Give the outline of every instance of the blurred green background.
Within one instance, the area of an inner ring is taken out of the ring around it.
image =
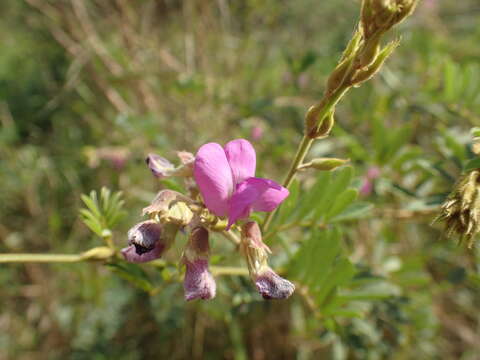
[[[467,160],[473,157],[470,128],[480,125],[480,7],[478,0],[422,0],[415,14],[392,33],[392,39],[401,35],[402,43],[378,76],[360,88],[352,90],[337,108],[337,121],[332,136],[315,144],[310,155],[350,158],[353,166],[327,175],[304,172],[297,205],[292,199],[276,223],[322,218],[320,230],[276,230],[267,242],[272,248],[271,264],[297,283],[297,291],[288,301],[263,301],[245,276],[217,276],[218,293],[214,301],[185,303],[176,265],[184,239],[167,255],[167,265],[160,268],[141,266],[121,270],[99,264],[0,264],[0,359],[15,359],[479,359],[480,354],[480,274],[478,249],[468,250],[445,238],[441,225],[431,225],[439,206],[448,194]],[[104,186],[124,193],[126,215],[114,230],[114,240],[119,248],[126,242],[126,230],[140,220],[141,209],[165,186],[152,177],[143,160],[151,150],[175,161],[175,150],[194,151],[206,141],[224,142],[240,136],[251,140],[257,150],[260,174],[280,181],[302,135],[305,110],[321,97],[326,77],[335,65],[358,20],[360,1],[188,0],[3,0],[0,4],[0,122],[0,252],[77,253],[101,244],[82,222],[78,214],[81,194]],[[360,189],[359,198],[344,211],[310,213],[304,199],[334,199],[339,191],[334,185]],[[224,239],[214,238],[213,264],[245,266],[237,253]],[[314,242],[330,245],[311,252]],[[143,281],[129,281],[128,273],[135,273]]]

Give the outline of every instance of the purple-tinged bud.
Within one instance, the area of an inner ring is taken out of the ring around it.
[[[150,153],[145,160],[153,175],[159,178],[165,178],[171,176],[175,169],[174,165],[166,159],[158,155]]]
[[[216,294],[216,284],[214,279],[208,268],[208,261],[199,259],[192,262],[185,261],[186,270],[184,282],[185,299],[188,301],[198,299],[208,300],[214,298]]]
[[[263,243],[260,228],[256,222],[247,222],[242,228],[242,235],[241,244],[246,257],[248,267],[250,275],[258,290],[264,299],[286,299],[294,292],[295,288],[294,284],[278,275],[269,267],[267,262],[270,249]]]
[[[264,299],[285,299],[291,296],[295,289],[294,284],[276,274],[272,269],[268,268],[256,276],[255,282],[257,289]]]
[[[148,155],[145,161],[152,172],[154,176],[161,179],[174,176],[188,177],[193,175],[193,161],[192,154],[185,152],[179,152],[178,155],[182,163],[182,165],[175,167],[171,162],[164,158],[158,155],[152,153]]]
[[[137,224],[128,231],[128,247],[122,249],[121,252],[127,262],[140,263],[151,261],[161,257],[162,254],[169,248],[175,237],[177,228],[171,225],[162,226],[162,225],[152,220],[148,220]]]
[[[202,299],[206,300],[214,298],[216,293],[216,284],[214,279],[208,268],[209,248],[209,235],[207,230],[202,227],[197,227],[192,230],[186,247],[183,255],[182,260],[186,267],[184,282],[185,299],[188,301],[196,299]]]

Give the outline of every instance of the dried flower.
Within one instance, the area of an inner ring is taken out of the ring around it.
[[[167,189],[159,192],[149,206],[143,209],[143,216],[148,215],[153,218],[155,218],[164,223],[173,223],[179,225],[184,226],[190,223],[193,217],[193,213],[188,205],[193,205],[193,200],[186,196],[178,192]]]
[[[283,299],[287,298],[294,292],[295,288],[294,284],[278,275],[269,267],[267,262],[269,253],[271,253],[270,249],[263,243],[260,228],[256,222],[248,222],[242,226],[242,240],[241,244],[246,257],[250,276],[256,285],[258,292],[266,299]]]
[[[480,230],[480,170],[476,169],[464,176],[458,183],[441,208],[441,212],[436,220],[441,220],[445,221],[447,236],[451,236],[454,232],[460,236],[460,241],[466,238],[469,249],[473,246],[474,237]]]
[[[184,283],[185,299],[188,301],[200,298],[201,299],[211,299],[215,297],[216,291],[216,284],[214,279],[208,268],[209,246],[208,231],[202,227],[196,227],[191,231],[188,243],[183,255],[182,260],[186,267]]]
[[[254,177],[256,165],[256,152],[248,140],[238,139],[228,142],[223,149],[218,143],[209,143],[202,146],[197,152],[194,167],[194,177],[207,208],[214,214],[221,217],[228,216],[228,228],[239,219],[248,217],[252,211],[273,211],[289,194],[288,190],[272,180]]]

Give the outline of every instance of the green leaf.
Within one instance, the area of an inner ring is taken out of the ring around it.
[[[281,206],[275,220],[274,224],[282,225],[286,223],[287,219],[290,217],[297,206],[300,190],[300,186],[299,181],[295,180],[290,188],[290,194]]]
[[[113,263],[107,265],[122,278],[128,281],[137,287],[147,292],[151,292],[155,288],[145,271],[141,267],[136,264],[128,263]]]
[[[112,195],[111,191],[105,187],[100,190],[100,199],[98,199],[96,191],[92,191],[89,196],[81,195],[81,197],[87,208],[79,211],[83,221],[94,233],[103,238],[105,233],[109,233],[114,226],[125,214],[123,207],[124,202],[121,198],[122,194],[118,192]]]
[[[480,168],[480,158],[476,158],[468,161],[464,167],[464,171],[467,172]]]
[[[333,204],[329,209],[325,217],[326,221],[338,215],[350,205],[356,198],[358,194],[358,190],[351,188],[347,189],[339,195],[336,198]]]
[[[330,271],[326,280],[319,292],[317,293],[316,298],[317,303],[323,306],[323,304],[330,292],[335,290],[334,289],[338,286],[346,285],[348,281],[352,279],[356,272],[355,268],[351,262],[347,258],[343,258],[338,261],[333,267]]]
[[[373,204],[366,202],[354,202],[347,207],[344,211],[333,217],[329,220],[331,223],[336,222],[347,221],[367,217],[374,207]]]
[[[181,193],[185,193],[185,189],[178,183],[175,180],[171,179],[163,179],[159,181],[162,184],[167,188]]]
[[[306,196],[302,196],[295,219],[296,220],[303,220],[307,218],[309,214],[313,212],[319,205],[321,203],[322,197],[326,196],[327,191],[331,182],[332,174],[331,172],[320,172],[317,177],[317,180],[313,186],[309,189],[303,192]]]
[[[353,170],[351,166],[347,166],[333,172],[334,176],[333,175],[331,181],[327,189],[323,189],[323,194],[317,203],[316,203],[314,215],[314,220],[317,221],[321,219],[323,214],[324,216],[328,209],[337,197],[341,193],[345,190],[350,183],[353,175]]]

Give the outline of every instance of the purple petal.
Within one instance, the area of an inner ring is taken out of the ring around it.
[[[289,194],[288,190],[272,180],[252,177],[239,184],[230,201],[229,214],[229,220],[227,229],[239,219],[249,217],[251,210],[260,211],[273,211]]]
[[[234,184],[238,185],[245,180],[255,175],[256,163],[256,153],[251,143],[244,139],[237,139],[227,143],[224,147],[227,159],[230,165],[233,177]]]
[[[202,146],[198,151],[195,158],[194,171],[194,177],[206,205],[211,212],[218,216],[226,216],[228,212],[228,201],[233,191],[233,186],[232,173],[223,148],[219,144],[213,143],[209,143]]]
[[[150,153],[147,157],[145,161],[155,177],[164,178],[170,176],[172,172],[175,168],[173,164],[166,159],[158,155]]]
[[[216,291],[216,284],[214,279],[208,268],[208,261],[203,259],[198,259],[192,262],[186,261],[186,270],[184,282],[185,299],[188,301],[200,298],[201,299],[211,299],[215,297]]]
[[[373,183],[371,179],[365,178],[363,183],[359,190],[360,194],[364,196],[366,196],[370,195],[373,190]]]
[[[268,183],[268,188],[262,193],[257,201],[253,205],[253,210],[256,211],[269,212],[274,210],[287,198],[289,194],[289,190],[272,180],[259,178],[253,178],[253,179],[262,181]]]
[[[126,261],[134,263],[141,263],[151,261],[161,257],[165,249],[165,245],[161,242],[157,242],[154,247],[150,249],[142,247],[136,244],[132,244],[127,247],[122,249],[121,252],[124,257]]]
[[[129,246],[120,250],[126,261],[137,263],[151,261],[160,257],[167,247],[162,235],[163,230],[161,225],[151,220],[149,220],[137,224],[128,231],[128,240]]]
[[[291,296],[295,289],[294,284],[278,275],[272,270],[269,267],[267,270],[260,274],[256,277],[255,282],[257,289],[264,299],[285,299]]]

